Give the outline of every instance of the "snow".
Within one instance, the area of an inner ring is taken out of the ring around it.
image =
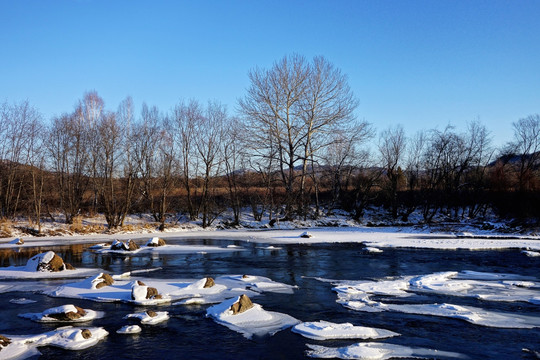
[[[308,344],[309,350],[306,352],[307,356],[315,358],[361,359],[369,359],[378,360],[398,358],[415,358],[419,359],[440,358],[466,358],[464,355],[453,352],[447,352],[422,348],[415,348],[391,344],[375,343],[372,342],[368,343],[360,343],[344,347],[334,348]]]
[[[47,272],[35,271],[35,267],[33,270],[29,270],[27,266],[18,266],[0,267],[0,279],[44,279],[67,278],[78,278],[85,277],[91,274],[97,273],[100,269],[88,268],[78,268],[74,270],[69,270],[54,272]]]
[[[240,313],[234,315],[230,309],[233,304],[239,300],[239,296],[225,301],[217,305],[215,305],[207,309],[207,317],[213,318],[216,322],[225,326],[234,331],[241,333],[246,338],[250,339],[254,336],[272,335],[279,331],[292,326],[298,324],[300,321],[286,314],[264,310],[261,305],[254,303],[252,308]]]
[[[382,279],[378,281],[335,281],[336,286],[332,289],[337,293],[337,302],[350,309],[369,312],[393,311],[414,314],[437,316],[461,319],[477,325],[505,328],[533,328],[540,327],[540,318],[512,313],[506,313],[486,310],[470,306],[463,306],[445,303],[441,304],[397,304],[374,300],[373,295],[382,295],[386,297],[408,297],[416,294],[429,293],[459,297],[468,297],[481,299],[486,301],[525,302],[536,304],[540,303],[540,284],[527,277],[521,277],[511,274],[495,274],[467,271],[459,272],[449,271],[417,276],[407,276],[396,279]]]
[[[165,321],[169,319],[169,316],[167,311],[162,311],[164,312],[155,312],[155,316],[151,316],[146,312],[142,312],[131,314],[126,315],[123,319],[135,318],[140,320],[141,324],[150,325],[155,325]]]
[[[87,328],[91,333],[91,337],[85,340],[82,334],[82,328],[75,328],[70,326],[66,326],[42,334],[23,336],[5,335],[12,340],[11,344],[1,350],[1,359],[20,359],[38,355],[41,353],[35,348],[43,346],[53,346],[62,348],[68,350],[81,350],[86,349],[95,345],[107,336],[108,332],[104,329],[100,327],[91,327]]]
[[[53,258],[55,254],[53,251],[49,251],[44,253],[38,254],[29,259],[25,267],[25,270],[30,272],[37,271],[38,266],[41,262],[46,264],[50,262]]]
[[[399,336],[399,334],[388,330],[374,328],[370,327],[356,326],[350,323],[343,323],[339,324],[321,320],[316,322],[307,322],[301,323],[293,327],[292,331],[310,339],[318,340],[339,339],[378,339],[387,338],[395,336]]]
[[[381,253],[384,251],[380,249],[375,247],[366,247],[364,250],[369,253]]]
[[[136,325],[126,325],[116,331],[119,334],[137,334],[141,332],[142,330],[140,326]]]
[[[104,316],[103,312],[94,311],[90,309],[83,309],[86,313],[85,315],[80,317],[80,318],[69,321],[58,320],[48,315],[55,314],[65,313],[72,312],[78,312],[74,305],[69,304],[61,306],[48,309],[40,313],[29,313],[19,314],[19,317],[26,318],[38,322],[67,322],[74,323],[85,322],[100,318]]]

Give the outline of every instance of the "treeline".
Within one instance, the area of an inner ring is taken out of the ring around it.
[[[257,221],[267,216],[271,219],[315,218],[339,209],[349,212],[352,218],[360,220],[369,205],[383,206],[391,218],[405,222],[414,211],[421,212],[424,222],[429,223],[439,214],[456,220],[483,216],[492,211],[500,216],[538,221],[540,215],[540,115],[533,115],[513,122],[514,136],[502,149],[492,148],[488,129],[478,122],[471,122],[463,132],[449,126],[442,130],[432,129],[407,137],[402,126],[396,126],[377,132],[372,124],[358,119],[355,114],[358,104],[343,73],[321,56],[309,61],[300,55],[284,57],[268,69],[256,69],[249,72],[250,86],[238,105],[239,113],[232,117],[221,103],[212,101],[205,104],[195,100],[180,102],[167,113],[145,103],[137,113],[130,97],[123,100],[115,111],[106,108],[103,99],[94,91],[86,93],[72,111],[45,121],[36,109],[27,102],[0,105],[0,217],[10,219],[21,215],[30,218],[40,232],[42,219],[61,212],[69,224],[80,214],[103,213],[110,228],[122,227],[127,214],[148,212],[164,227],[168,216],[182,214],[207,226],[227,210],[231,214],[230,225],[239,224],[241,210],[249,208]]]

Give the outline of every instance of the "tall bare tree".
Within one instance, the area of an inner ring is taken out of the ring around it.
[[[398,215],[398,187],[400,178],[402,175],[402,171],[401,166],[403,162],[406,148],[406,137],[402,126],[395,126],[397,127],[385,129],[381,134],[378,147],[380,154],[383,168],[384,168],[387,181],[387,190],[390,203],[391,215],[393,219],[396,219]]]

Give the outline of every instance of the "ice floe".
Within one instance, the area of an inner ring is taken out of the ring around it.
[[[73,269],[70,264],[65,264],[61,258],[52,251],[38,254],[29,259],[26,265],[22,266],[12,266],[0,268],[0,279],[28,279],[33,278],[37,279],[52,278],[84,277],[92,273],[96,273],[99,269]]]
[[[344,347],[335,348],[316,345],[306,344],[311,349],[306,351],[306,355],[313,358],[327,358],[350,359],[365,359],[380,360],[398,358],[415,358],[419,359],[434,358],[440,359],[445,358],[467,358],[463,355],[458,353],[441,351],[424,348],[415,348],[391,344],[368,342],[370,343],[360,343]]]
[[[141,324],[150,325],[155,325],[165,321],[169,319],[168,311],[156,312],[149,310],[142,312],[125,315],[124,319],[135,318],[140,320]]]
[[[140,326],[136,325],[126,325],[124,326],[115,332],[119,334],[137,334],[141,332],[142,330]]]
[[[65,322],[76,323],[89,321],[103,317],[103,312],[99,312],[88,309],[83,309],[71,304],[61,306],[48,309],[40,313],[29,313],[19,314],[19,317],[26,318],[38,322]]]
[[[272,335],[281,330],[298,324],[300,321],[286,314],[264,310],[261,305],[253,303],[248,299],[250,306],[246,306],[246,310],[237,311],[236,308],[242,308],[244,299],[248,297],[244,295],[238,297],[226,300],[218,305],[215,305],[207,309],[207,316],[213,318],[216,322],[244,335],[247,339],[257,336]]]
[[[326,321],[318,321],[316,322],[306,322],[295,325],[292,329],[292,331],[310,339],[318,340],[339,339],[379,339],[399,336],[399,334],[388,330],[361,326],[356,326],[350,323],[334,323]]]
[[[219,303],[226,299],[238,296],[245,293],[249,296],[255,296],[264,292],[293,293],[295,286],[289,285],[277,282],[265,277],[248,275],[224,275],[212,280],[211,286],[208,277],[195,280],[155,279],[132,280],[131,275],[126,273],[121,276],[112,276],[114,283],[97,289],[96,282],[102,277],[102,273],[78,282],[65,284],[46,292],[49,296],[59,297],[85,299],[102,302],[125,302],[140,305],[157,305],[174,301],[174,305]]]
[[[2,347],[0,354],[0,359],[20,359],[41,354],[36,348],[43,346],[53,346],[62,348],[68,350],[82,350],[93,346],[106,337],[108,333],[105,329],[98,327],[81,328],[66,326],[42,334],[22,336],[20,335],[5,335],[10,339],[10,343],[6,347]]]
[[[519,277],[511,274],[496,274],[466,271],[462,272],[443,272],[419,276],[409,276],[396,279],[385,279],[378,281],[338,281],[333,289],[337,294],[337,302],[348,308],[359,311],[372,312],[392,311],[415,314],[447,317],[461,319],[477,325],[506,328],[529,328],[540,327],[540,318],[532,316],[486,310],[470,306],[462,306],[448,303],[438,304],[397,304],[382,300],[376,300],[375,295],[390,297],[407,297],[416,294],[429,293],[459,297],[469,297],[492,301],[505,301],[509,302],[520,301],[536,304],[540,303],[540,284],[528,278]]]
[[[9,300],[10,304],[11,303],[22,305],[34,303],[38,302],[37,301],[29,299],[23,298],[14,298]]]

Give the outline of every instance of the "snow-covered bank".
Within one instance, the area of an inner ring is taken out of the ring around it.
[[[378,228],[359,227],[333,228],[312,228],[308,230],[312,237],[300,237],[305,229],[279,230],[199,230],[195,231],[189,230],[165,232],[158,235],[165,239],[219,239],[252,242],[278,245],[285,244],[349,243],[364,243],[367,247],[378,248],[392,247],[407,248],[452,249],[486,250],[491,249],[520,249],[534,252],[540,250],[540,236],[516,236],[485,234],[464,234],[428,233],[410,228],[394,228],[390,227]],[[149,240],[149,236],[142,234],[109,234],[111,235],[62,236],[31,238],[25,238],[24,245],[13,245],[11,237],[0,241],[0,248],[14,248],[88,243],[111,242],[116,239],[123,240],[133,239],[142,244]],[[166,245],[158,248],[148,248],[144,251],[173,252],[187,252],[230,251],[236,249],[228,248],[224,249],[206,246],[195,246],[183,247]]]

